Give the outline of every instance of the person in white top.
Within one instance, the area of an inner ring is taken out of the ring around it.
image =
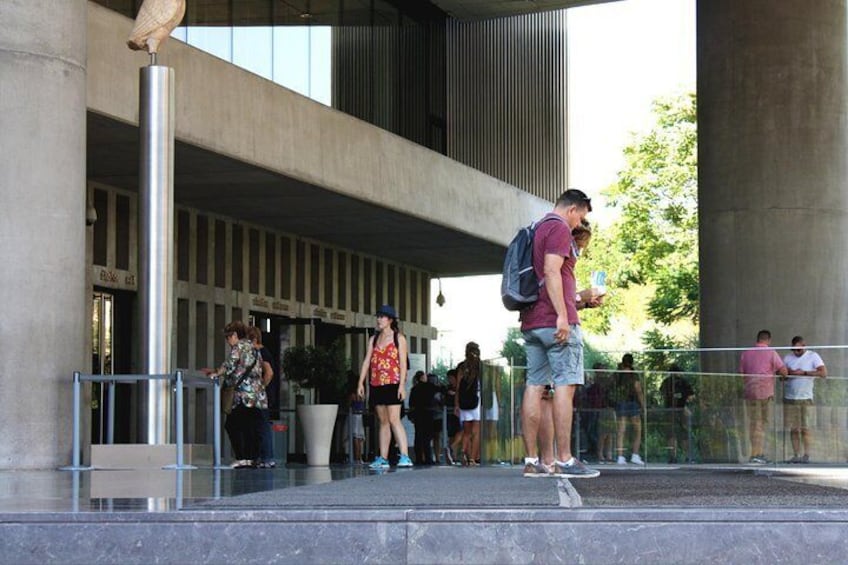
[[[810,448],[812,440],[809,425],[810,416],[813,409],[813,391],[815,378],[826,378],[827,372],[824,362],[816,352],[806,350],[806,345],[802,336],[795,336],[792,340],[792,346],[791,353],[787,354],[783,360],[788,370],[788,375],[784,384],[784,426],[790,430],[791,441],[794,454],[789,463],[809,463]],[[803,445],[803,455],[800,454]]]

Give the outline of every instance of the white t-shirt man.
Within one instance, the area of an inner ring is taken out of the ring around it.
[[[813,388],[816,377],[798,376],[789,375],[784,387],[784,398],[792,400],[813,400]],[[814,372],[825,363],[818,354],[812,351],[806,350],[801,356],[797,356],[793,353],[787,354],[783,360],[788,370],[797,370]]]

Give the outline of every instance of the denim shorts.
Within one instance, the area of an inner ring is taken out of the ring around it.
[[[558,342],[555,338],[556,328],[551,327],[531,329],[523,332],[527,357],[527,366],[526,385],[544,385],[552,383],[556,386],[573,385],[582,385],[584,381],[583,354],[583,342],[582,333],[579,325],[571,325],[567,342]]]

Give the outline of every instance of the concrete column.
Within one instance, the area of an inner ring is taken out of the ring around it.
[[[71,463],[71,379],[73,370],[89,370],[83,345],[90,325],[86,318],[88,294],[85,284],[86,64],[86,0],[5,0],[0,3],[0,153],[0,292],[0,341],[4,350],[0,358],[0,430],[0,468],[47,468]]]
[[[845,344],[848,331],[848,165],[846,135],[846,77],[846,3],[842,0],[782,0],[698,0],[697,19],[701,308],[701,338],[703,346],[739,346],[753,343],[759,328],[771,329],[774,345],[788,345],[792,335],[802,334],[809,344]],[[843,362],[840,354],[821,351],[832,371]]]

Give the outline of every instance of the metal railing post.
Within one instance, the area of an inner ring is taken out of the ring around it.
[[[80,468],[81,463],[80,459],[81,455],[80,437],[81,433],[80,429],[81,425],[80,421],[81,415],[80,402],[81,404],[81,384],[79,372],[74,372],[73,377],[73,435],[72,442],[73,446],[72,461],[72,468],[76,469]]]
[[[178,369],[175,373],[175,413],[176,457],[176,464],[165,466],[164,469],[175,469],[179,471],[187,469],[195,469],[198,467],[184,464],[183,409],[183,386],[182,371]]]
[[[90,470],[92,467],[83,467],[81,464],[81,372],[73,372],[73,387],[72,399],[73,397],[72,417],[73,421],[72,426],[72,463],[70,467],[61,467],[60,470],[80,471],[81,470]]]
[[[107,444],[112,445],[114,442],[115,414],[115,391],[116,385],[115,381],[109,381],[108,386],[108,401],[107,424]]]
[[[183,399],[182,372],[178,370],[176,373],[176,382],[175,399],[176,405],[175,409],[176,415],[176,447],[177,451],[176,458],[177,467],[182,469],[184,456],[183,449],[184,438],[183,435]]]
[[[221,392],[221,380],[219,376],[214,380],[213,399],[213,432],[214,436],[213,441],[213,465],[215,469],[221,469]]]

